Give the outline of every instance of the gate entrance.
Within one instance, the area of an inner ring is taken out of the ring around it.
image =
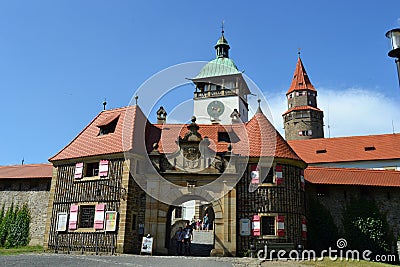
[[[169,255],[179,255],[202,256],[210,256],[210,252],[214,247],[214,219],[215,217],[213,208],[211,204],[203,204],[199,201],[192,200],[184,203],[179,206],[170,206],[167,214],[166,237],[166,245]],[[188,228],[192,235],[190,243],[184,240],[180,240],[184,235]],[[206,230],[203,220],[205,214],[208,214],[209,228]],[[179,236],[181,230],[184,232]]]

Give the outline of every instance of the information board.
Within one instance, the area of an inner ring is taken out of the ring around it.
[[[153,237],[143,237],[142,242],[141,249],[141,253],[147,253],[152,254],[152,247],[153,241]]]
[[[251,220],[249,219],[244,218],[240,219],[240,235],[243,236],[250,236],[251,234]]]
[[[67,230],[67,224],[68,216],[67,212],[59,212],[57,215],[57,224],[56,231],[61,232],[63,232]]]
[[[106,211],[105,216],[105,231],[116,231],[117,225],[117,217],[118,213],[115,211]]]

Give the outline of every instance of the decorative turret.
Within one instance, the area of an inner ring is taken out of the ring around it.
[[[222,34],[214,48],[216,49],[216,54],[217,58],[229,58],[229,51],[230,47],[227,41],[224,36],[224,30],[222,30]]]
[[[194,94],[194,113],[199,121],[206,124],[211,123],[228,124],[248,121],[248,110],[247,95],[251,93],[241,73],[238,69],[233,60],[229,58],[229,52],[230,46],[224,35],[224,31],[222,28],[221,36],[214,47],[216,51],[216,58],[206,64],[195,78],[191,79],[196,87]]]
[[[160,106],[159,110],[156,112],[157,116],[157,124],[162,124],[166,123],[166,119],[167,113],[163,107],[164,106]]]
[[[300,51],[292,82],[289,89],[286,94],[288,102],[288,110],[282,115],[284,120],[285,136],[286,140],[297,140],[317,138],[324,138],[323,125],[323,112],[317,106],[317,92],[310,80],[300,57]]]

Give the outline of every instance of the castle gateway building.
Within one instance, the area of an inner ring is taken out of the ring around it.
[[[195,85],[194,100],[194,116],[190,124],[167,124],[166,111],[162,108],[157,112],[158,124],[150,123],[138,105],[103,111],[94,118],[80,134],[50,160],[53,164],[53,177],[51,186],[45,237],[45,249],[60,251],[139,253],[142,237],[150,234],[153,238],[153,254],[174,254],[174,235],[177,228],[185,223],[182,207],[189,201],[195,201],[194,217],[202,219],[207,213],[211,222],[210,231],[194,231],[192,248],[205,243],[198,237],[210,238],[206,245],[208,255],[239,255],[249,249],[252,243],[262,249],[266,243],[271,247],[290,250],[306,243],[305,192],[304,170],[306,165],[275,129],[259,107],[249,120],[247,96],[250,92],[241,73],[229,56],[229,45],[223,34],[216,44],[216,59],[208,63],[192,81]],[[194,250],[192,254],[201,253]]]

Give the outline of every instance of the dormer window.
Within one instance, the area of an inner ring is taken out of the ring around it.
[[[119,113],[118,115],[107,118],[106,120],[96,126],[100,128],[98,136],[99,135],[106,135],[112,133],[114,133],[118,122],[119,117]]]
[[[368,151],[372,151],[377,149],[373,146],[368,146],[363,148],[365,149],[363,150]]]

